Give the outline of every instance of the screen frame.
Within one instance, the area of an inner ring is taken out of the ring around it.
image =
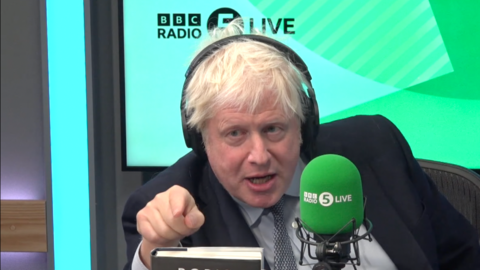
[[[121,164],[122,171],[128,171],[151,172],[159,172],[164,170],[170,166],[129,166],[127,163],[127,155],[128,157],[127,149],[126,118],[125,81],[125,58],[124,35],[124,5],[123,0],[118,0],[118,16],[119,54],[119,79],[120,101],[120,109],[121,149]]]

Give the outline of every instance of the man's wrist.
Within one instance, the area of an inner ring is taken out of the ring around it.
[[[143,240],[141,243],[140,250],[140,259],[145,266],[149,269],[151,269],[151,263],[150,254],[151,252],[156,246],[153,245],[147,241]]]

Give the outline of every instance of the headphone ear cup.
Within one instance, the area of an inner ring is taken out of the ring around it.
[[[300,152],[310,157],[310,149],[312,140],[312,136],[311,119],[310,115],[305,116],[305,121],[306,122],[302,123],[301,130],[302,144],[300,148]]]
[[[188,148],[192,148],[192,140],[191,131],[188,127],[185,114],[183,110],[183,108],[181,108],[181,112],[182,128],[185,143]]]
[[[207,156],[205,150],[205,146],[203,140],[202,134],[192,129],[189,135],[191,139],[192,145],[191,147],[195,154],[200,158],[206,160],[207,158]]]
[[[310,97],[309,97],[304,93],[305,97],[304,102],[305,102],[304,106],[306,106],[305,116],[305,120],[301,127],[302,128],[301,133],[302,139],[301,152],[309,159],[313,159],[316,152],[315,145],[316,145],[315,140],[317,136],[319,127],[319,116],[317,112],[316,105],[316,100],[312,99],[312,97],[314,94],[314,90],[310,88],[306,91],[309,93]]]

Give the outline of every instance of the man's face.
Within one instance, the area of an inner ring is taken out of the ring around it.
[[[287,118],[280,106],[271,104],[266,100],[254,114],[234,109],[219,109],[215,116],[207,121],[206,126],[205,141],[208,158],[212,169],[222,185],[231,195],[249,205],[255,207],[267,208],[275,204],[289,187],[299,158],[301,136],[300,131],[300,121],[295,117]]]

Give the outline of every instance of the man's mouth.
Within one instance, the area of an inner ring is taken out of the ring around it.
[[[266,175],[268,176],[261,177],[247,178],[251,183],[256,184],[263,184],[267,182],[272,179],[273,175]]]

